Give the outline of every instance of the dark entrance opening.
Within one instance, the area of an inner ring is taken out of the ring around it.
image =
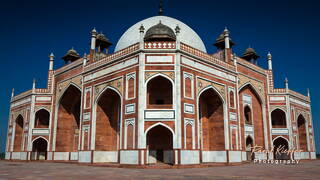
[[[147,137],[147,147],[149,151],[149,164],[160,163],[173,164],[173,138],[172,134],[170,130],[163,126],[160,125],[153,128],[148,132]]]
[[[157,162],[164,162],[164,159],[163,154],[163,152],[164,154],[163,149],[157,149],[156,152],[156,156]]]
[[[35,115],[35,122],[34,127],[37,128],[48,128],[49,126],[49,122],[50,114],[47,110],[43,109],[42,109],[38,111],[37,111]]]
[[[246,153],[247,159],[248,161],[252,161],[254,158],[254,153],[252,153],[253,144],[253,140],[249,135],[246,139]]]
[[[286,115],[284,111],[279,109],[275,109],[277,110],[272,111],[271,115],[272,123],[272,128],[286,128]]]
[[[81,91],[76,87],[72,85],[70,85],[66,91],[65,91],[60,100],[60,103],[58,109],[57,135],[56,144],[56,151],[59,152],[74,152],[78,151],[79,136],[80,118],[81,95]]]
[[[161,76],[157,76],[149,81],[147,87],[147,108],[155,108],[157,109],[170,108],[171,110],[173,101],[172,88],[172,83],[168,79]]]
[[[47,141],[42,138],[40,138],[36,139],[33,143],[32,154],[32,160],[46,160],[47,158]]]
[[[290,154],[288,154],[282,151],[288,150],[289,149],[287,140],[283,139],[285,138],[280,137],[273,141],[275,142],[273,142],[274,148],[274,159],[281,160],[289,160],[290,158]]]
[[[299,149],[303,151],[307,151],[307,139],[306,126],[305,122],[306,124],[305,118],[301,115],[299,115],[298,118],[298,125],[299,141]]]
[[[224,117],[223,104],[222,100],[217,92],[212,88],[211,88],[202,92],[199,98],[199,113],[200,123],[202,123],[202,150],[207,151],[224,150],[225,148],[224,133]]]
[[[121,108],[121,98],[116,91],[111,89],[108,89],[103,92],[99,98],[97,102],[97,107],[96,130],[96,143],[95,141],[96,150],[103,151],[115,151],[119,148],[117,146],[120,132],[119,129],[120,116]]]

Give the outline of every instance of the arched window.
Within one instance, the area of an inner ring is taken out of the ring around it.
[[[34,128],[48,128],[49,126],[49,120],[50,114],[47,110],[43,109],[42,109],[38,111],[37,111],[35,115],[35,121]]]
[[[251,108],[249,106],[245,106],[244,111],[245,123],[248,124],[252,124],[252,115]]]
[[[272,123],[272,128],[286,128],[286,115],[284,111],[279,109],[275,109],[277,110],[272,111],[271,115]]]
[[[147,87],[147,107],[150,108],[156,108],[154,109],[161,108],[172,108],[173,99],[172,88],[172,83],[168,79],[161,76],[157,76],[149,81]]]

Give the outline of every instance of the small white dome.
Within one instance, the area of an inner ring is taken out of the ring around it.
[[[169,26],[173,30],[175,29],[177,25],[181,28],[179,36],[180,41],[188,45],[200,50],[204,52],[206,52],[206,50],[205,46],[203,42],[196,32],[194,31],[188,26],[182,22],[173,18],[165,16],[154,16],[141,21],[130,27],[121,37],[117,43],[116,48],[115,46],[115,51],[118,51],[136,43],[138,43],[140,38],[139,29],[141,25],[143,25],[146,31],[151,27],[157,24],[161,21],[162,24]]]

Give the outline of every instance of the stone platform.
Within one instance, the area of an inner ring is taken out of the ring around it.
[[[181,179],[185,180],[210,179],[284,179],[320,179],[320,160],[314,160],[312,161],[303,161],[296,165],[279,165],[255,164],[251,163],[234,166],[224,166],[195,168],[171,169],[143,169],[131,168],[105,167],[100,166],[84,165],[73,163],[58,163],[36,162],[20,162],[0,161],[0,179],[31,179],[33,180],[40,179],[105,179],[109,178],[116,179]]]

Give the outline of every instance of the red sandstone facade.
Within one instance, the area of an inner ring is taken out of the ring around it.
[[[252,158],[248,152],[252,146],[261,146],[266,149],[281,145],[291,149],[301,149],[302,153],[295,153],[293,159],[315,159],[315,148],[310,101],[310,97],[289,90],[287,81],[284,89],[274,89],[271,55],[268,55],[269,69],[263,69],[247,59],[233,55],[228,30],[222,34],[222,47],[214,54],[209,54],[190,43],[183,34],[187,27],[182,23],[174,29],[166,16],[158,16],[143,21],[135,31],[139,41],[116,51],[112,54],[101,51],[109,47],[97,40],[97,33],[93,30],[90,54],[80,58],[72,59],[70,63],[58,69],[53,69],[53,55],[50,56],[50,64],[47,89],[37,89],[34,84],[33,89],[18,95],[12,95],[7,140],[6,159],[21,160],[75,161],[85,163],[114,163],[140,165],[146,165],[161,162],[178,165],[224,162],[230,163],[247,161]],[[267,159],[282,158],[270,153],[255,153],[254,158]],[[159,24],[159,18],[166,27],[159,27],[168,33],[149,30]]]

